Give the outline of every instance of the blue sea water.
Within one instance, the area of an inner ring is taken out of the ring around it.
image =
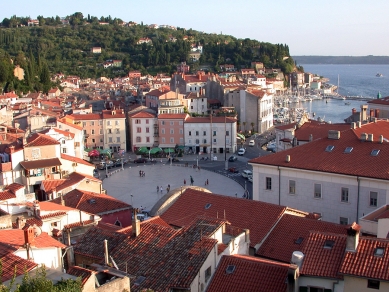
[[[339,94],[346,96],[360,96],[370,98],[376,98],[378,91],[384,97],[389,96],[389,65],[335,65],[313,64],[302,64],[305,71],[325,77],[330,79],[329,83],[336,85],[338,84],[338,74],[339,76]],[[366,104],[367,101],[347,100],[351,105],[346,105],[344,100],[328,99],[326,104],[326,100],[315,100],[311,102],[300,103],[299,106],[307,109],[311,116],[315,113],[315,118],[321,117],[333,123],[343,123],[344,119],[351,115],[352,109],[355,108],[359,111],[362,104]],[[383,77],[376,77],[377,72],[383,74]]]

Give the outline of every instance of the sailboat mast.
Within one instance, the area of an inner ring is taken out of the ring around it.
[[[339,75],[338,73],[338,78],[337,91],[337,95],[339,95]]]

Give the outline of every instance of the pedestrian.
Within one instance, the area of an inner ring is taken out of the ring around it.
[[[186,185],[186,179],[184,179],[184,185]]]
[[[208,186],[209,184],[209,182],[207,178],[206,183]]]
[[[194,181],[192,176],[190,176],[191,186],[193,186]]]
[[[157,195],[159,191],[159,186],[157,186]]]
[[[139,171],[139,175],[141,178],[142,175],[142,171],[140,169]]]
[[[163,188],[164,187],[160,186],[160,191],[161,195],[163,192]]]

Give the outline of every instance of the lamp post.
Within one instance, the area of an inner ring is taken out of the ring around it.
[[[106,178],[108,177],[108,173],[107,162],[105,162]]]
[[[149,155],[147,156],[149,156],[149,160],[150,160],[150,156],[151,148],[149,151]]]
[[[225,170],[228,170],[228,163],[226,151],[226,141],[227,137],[226,133],[226,112],[224,117],[225,117],[224,121],[225,123],[225,142],[224,140],[225,144],[224,146],[225,166]]]
[[[121,165],[122,171],[124,169],[123,166],[123,158],[121,158]]]
[[[130,195],[131,199],[131,205],[133,208],[133,195],[132,194]]]

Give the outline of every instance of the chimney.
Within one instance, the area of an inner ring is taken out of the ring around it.
[[[140,233],[140,220],[138,220],[137,216],[138,210],[137,208],[133,208],[133,215],[134,217],[132,223],[132,233],[136,238]]]
[[[356,123],[354,122],[352,123],[351,124],[351,129],[356,129]]]
[[[366,133],[362,133],[361,136],[360,140],[362,141],[366,141],[367,139],[367,134]]]
[[[35,200],[33,204],[33,208],[34,216],[38,218],[40,218],[40,210],[39,201],[37,200]]]
[[[60,201],[62,206],[65,206],[65,202],[63,196],[63,194],[61,194],[60,199],[61,197]]]
[[[293,292],[297,291],[298,283],[299,272],[299,268],[298,266],[294,264],[290,264],[287,275],[287,292]]]
[[[16,219],[17,230],[18,229],[22,229],[25,225],[26,221],[25,220],[22,216],[18,216]]]
[[[286,162],[288,162],[289,164],[290,160],[290,155],[286,155]]]
[[[356,252],[357,247],[359,242],[359,235],[361,227],[361,226],[354,222],[347,230],[347,236],[346,247],[346,251]]]
[[[372,142],[373,142],[373,134],[368,134],[368,138],[367,141]]]
[[[108,266],[109,264],[109,260],[108,247],[108,243],[106,239],[104,241],[104,255],[105,265]]]
[[[309,136],[309,142],[312,142],[313,140],[313,135],[311,133]]]
[[[339,140],[340,138],[340,131],[333,130],[329,130],[328,135],[328,139]]]
[[[379,139],[379,143],[382,144],[384,140],[383,137],[383,135],[380,135]]]
[[[34,240],[34,229],[31,227],[30,227],[24,230],[24,243],[25,241],[24,247],[26,248],[27,254],[27,260],[30,260],[30,246],[33,244]]]
[[[352,110],[352,114],[356,114],[357,111],[356,108],[353,108]]]
[[[291,263],[292,264],[296,265],[299,269],[301,269],[303,260],[304,258],[304,254],[302,252],[298,251],[294,251],[292,254]]]
[[[358,121],[357,123],[357,127],[360,128],[361,128],[362,124],[361,121]]]

